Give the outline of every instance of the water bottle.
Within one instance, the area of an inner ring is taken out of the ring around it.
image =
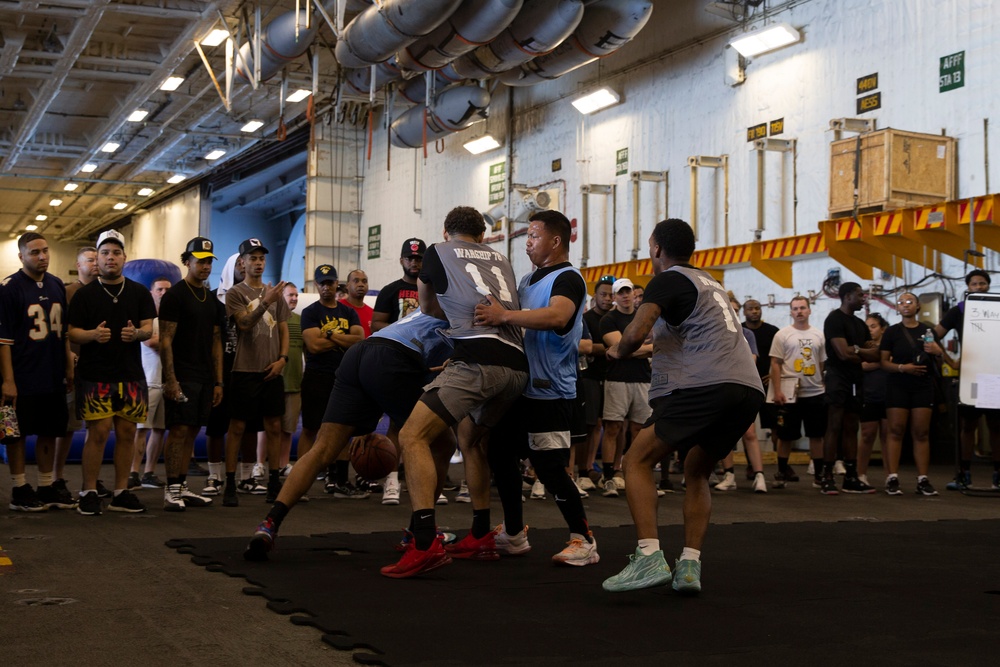
[[[931,329],[926,329],[923,335],[923,341],[925,344],[929,343],[933,343],[935,340],[934,335]]]

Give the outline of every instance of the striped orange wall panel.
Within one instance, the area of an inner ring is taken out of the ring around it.
[[[974,204],[975,222],[993,222],[993,197],[976,198]],[[959,224],[969,224],[969,205],[967,200],[959,202]]]
[[[903,213],[899,211],[895,211],[888,213],[882,213],[874,215],[874,232],[875,236],[895,235],[901,234],[902,229]]]
[[[861,226],[852,218],[837,220],[837,227],[836,241],[856,240],[861,238]]]
[[[823,252],[827,249],[821,233],[778,239],[761,243],[761,255],[763,260],[780,259]]]

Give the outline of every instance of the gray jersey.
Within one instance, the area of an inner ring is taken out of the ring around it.
[[[665,395],[675,390],[709,386],[724,383],[736,383],[755,388],[763,393],[763,387],[751,352],[724,288],[706,273],[697,269],[681,266],[674,266],[667,270],[678,272],[691,281],[697,291],[697,299],[692,313],[678,326],[673,326],[659,318],[653,329],[652,379],[649,394],[650,400]]]
[[[447,277],[447,291],[437,295],[440,306],[445,313],[451,325],[447,335],[455,339],[491,338],[524,351],[521,328],[507,325],[498,327],[484,326],[473,326],[475,306],[485,299],[485,294],[490,294],[509,310],[520,310],[516,280],[509,261],[505,256],[486,245],[462,241],[451,241],[434,245]]]

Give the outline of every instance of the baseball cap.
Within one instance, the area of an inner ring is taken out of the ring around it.
[[[242,242],[239,247],[239,255],[243,255],[259,250],[266,254],[269,252],[259,239],[255,238],[249,238]]]
[[[185,252],[190,254],[197,259],[218,259],[213,253],[213,244],[211,240],[203,237],[195,237],[188,242]]]
[[[597,280],[596,285],[613,285],[617,279],[615,275],[607,274],[602,276]]]
[[[337,273],[335,268],[329,264],[322,264],[317,267],[314,273],[314,279],[316,283],[321,283],[329,281],[337,281]]]
[[[414,256],[423,256],[426,251],[426,245],[424,241],[417,238],[413,238],[404,242],[401,249],[401,258],[408,258]]]
[[[635,287],[634,286],[631,280],[626,278],[622,278],[614,281],[612,288],[613,294],[618,294],[619,291],[625,288],[631,289]]]
[[[125,237],[119,232],[113,229],[110,229],[100,234],[96,247],[99,248],[106,242],[115,242],[119,244],[124,251],[125,247]]]

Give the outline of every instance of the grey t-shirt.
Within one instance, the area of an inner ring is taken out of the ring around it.
[[[251,330],[238,330],[238,335],[233,372],[262,372],[270,364],[277,360],[280,353],[280,337],[279,324],[288,320],[290,313],[288,306],[282,297],[269,306],[264,314]],[[257,288],[250,287],[244,282],[234,286],[226,294],[226,318],[233,318],[237,315],[246,312],[251,312],[258,307],[267,287]]]

